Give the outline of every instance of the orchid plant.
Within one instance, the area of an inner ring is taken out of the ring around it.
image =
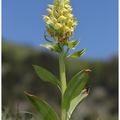
[[[37,65],[33,65],[35,71],[40,79],[44,80],[45,82],[49,82],[54,85],[57,86],[61,93],[61,114],[60,116],[54,111],[50,105],[43,100],[35,96],[25,92],[25,93],[27,97],[38,111],[40,114],[43,120],[70,120],[73,113],[76,108],[83,100],[85,98],[88,96],[88,89],[85,88],[88,81],[89,73],[92,71],[89,69],[82,70],[73,76],[71,80],[67,83],[66,80],[65,64],[65,60],[70,57],[74,57],[75,58],[79,57],[85,53],[85,49],[73,52],[72,54],[68,52],[71,48],[73,51],[78,44],[79,44],[80,40],[76,40],[72,41],[70,40],[71,36],[73,36],[74,31],[77,25],[77,22],[72,13],[72,8],[70,5],[70,0],[54,0],[54,1],[53,5],[48,5],[48,15],[43,16],[43,18],[46,24],[46,32],[44,36],[45,38],[48,42],[44,44],[39,45],[48,49],[48,50],[56,52],[59,56],[59,68],[60,78],[58,79],[57,77],[47,70]],[[52,37],[53,41],[49,40],[49,38],[51,39]]]

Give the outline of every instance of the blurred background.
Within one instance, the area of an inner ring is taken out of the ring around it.
[[[32,67],[33,64],[39,65],[44,67],[59,77],[58,55],[50,52],[40,47],[39,48],[39,44],[47,42],[44,40],[45,24],[41,16],[47,14],[46,9],[48,4],[52,4],[53,0],[16,0],[3,0],[2,3],[2,100],[3,116],[3,120],[33,120],[37,120],[37,113],[26,98],[24,94],[24,91],[40,96],[42,98],[52,105],[54,109],[60,113],[60,94],[56,87],[44,82],[38,78]],[[92,70],[90,77],[89,82],[87,87],[90,87],[90,93],[88,98],[83,102],[79,106],[74,113],[71,120],[118,120],[118,1],[116,0],[79,0],[71,0],[71,4],[73,8],[73,12],[78,21],[78,25],[75,32],[74,37],[70,38],[73,40],[80,38],[81,42],[77,48],[77,50],[84,48],[88,49],[85,55],[79,59],[71,59],[66,60],[66,65],[67,81],[69,81],[74,74],[83,69],[88,68]]]

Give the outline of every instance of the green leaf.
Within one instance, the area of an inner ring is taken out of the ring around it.
[[[33,65],[34,68],[36,72],[39,77],[40,78],[44,81],[49,82],[53,84],[58,86],[59,90],[61,88],[60,81],[50,72],[44,68],[41,67],[37,65]]]
[[[51,51],[60,52],[61,52],[61,49],[57,43],[56,44],[52,43],[53,44],[49,43],[44,43],[46,44],[40,44],[40,46],[45,48]]]
[[[37,110],[41,116],[43,120],[60,120],[58,116],[55,112],[50,106],[49,104],[35,96],[32,95],[25,92],[25,94],[32,104]]]
[[[68,57],[75,57],[76,58],[81,56],[85,53],[86,49],[82,49],[82,50],[75,52],[67,56]]]
[[[72,48],[73,49],[79,44],[80,40],[76,40],[74,41],[69,41],[68,44],[68,48],[71,49]]]
[[[82,90],[80,94],[78,96],[71,100],[70,105],[70,107],[67,113],[69,120],[71,116],[74,111],[79,104],[88,96],[88,92],[87,89],[83,89],[85,90]]]
[[[53,50],[55,48],[51,45],[53,44],[44,43],[46,44],[40,44],[41,47],[44,47],[50,50]]]
[[[64,94],[63,98],[63,102],[62,105],[63,103],[63,108],[66,109],[68,109],[70,105],[71,100],[78,96],[80,93],[84,88],[88,80],[88,74],[90,71],[88,68],[87,70],[83,70],[79,72],[72,78],[68,84],[68,86]]]

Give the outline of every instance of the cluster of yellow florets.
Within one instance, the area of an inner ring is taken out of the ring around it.
[[[54,4],[52,5],[48,5],[48,10],[47,8],[48,14],[47,16],[44,16],[44,20],[46,23],[46,28],[49,36],[54,37],[56,40],[61,41],[59,40],[63,41],[73,35],[74,29],[76,28],[77,22],[72,13],[72,9],[70,5],[70,0],[54,0]]]

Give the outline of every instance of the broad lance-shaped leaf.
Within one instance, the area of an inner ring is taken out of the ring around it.
[[[76,58],[81,56],[85,53],[86,49],[82,49],[82,50],[75,52],[67,56],[68,57],[75,57]]]
[[[44,81],[49,82],[53,84],[58,86],[59,90],[61,88],[60,83],[60,81],[50,72],[44,68],[41,67],[37,65],[33,65],[34,68],[36,72],[39,77],[40,78]]]
[[[68,44],[68,48],[71,49],[72,48],[73,49],[79,44],[80,40],[76,40],[74,41],[69,41]]]
[[[83,90],[82,90],[80,94],[75,98],[71,100],[69,109],[68,110],[67,114],[69,119],[70,119],[71,116],[74,111],[79,104],[87,97],[89,92],[87,91],[89,90],[85,89]]]
[[[83,70],[79,72],[72,78],[68,84],[68,86],[64,94],[63,99],[63,103],[62,104],[64,109],[68,109],[70,105],[71,100],[79,95],[80,93],[84,88],[88,80],[88,75],[91,70],[87,69],[85,70]]]
[[[60,52],[61,50],[57,43],[56,44],[52,43],[53,44],[49,43],[44,43],[46,44],[40,44],[40,46],[48,49],[49,50],[53,51]]]
[[[27,97],[30,101],[32,104],[36,109],[39,113],[42,118],[42,120],[60,120],[58,116],[55,111],[51,108],[49,104],[35,96],[32,95],[25,92],[25,93]]]

